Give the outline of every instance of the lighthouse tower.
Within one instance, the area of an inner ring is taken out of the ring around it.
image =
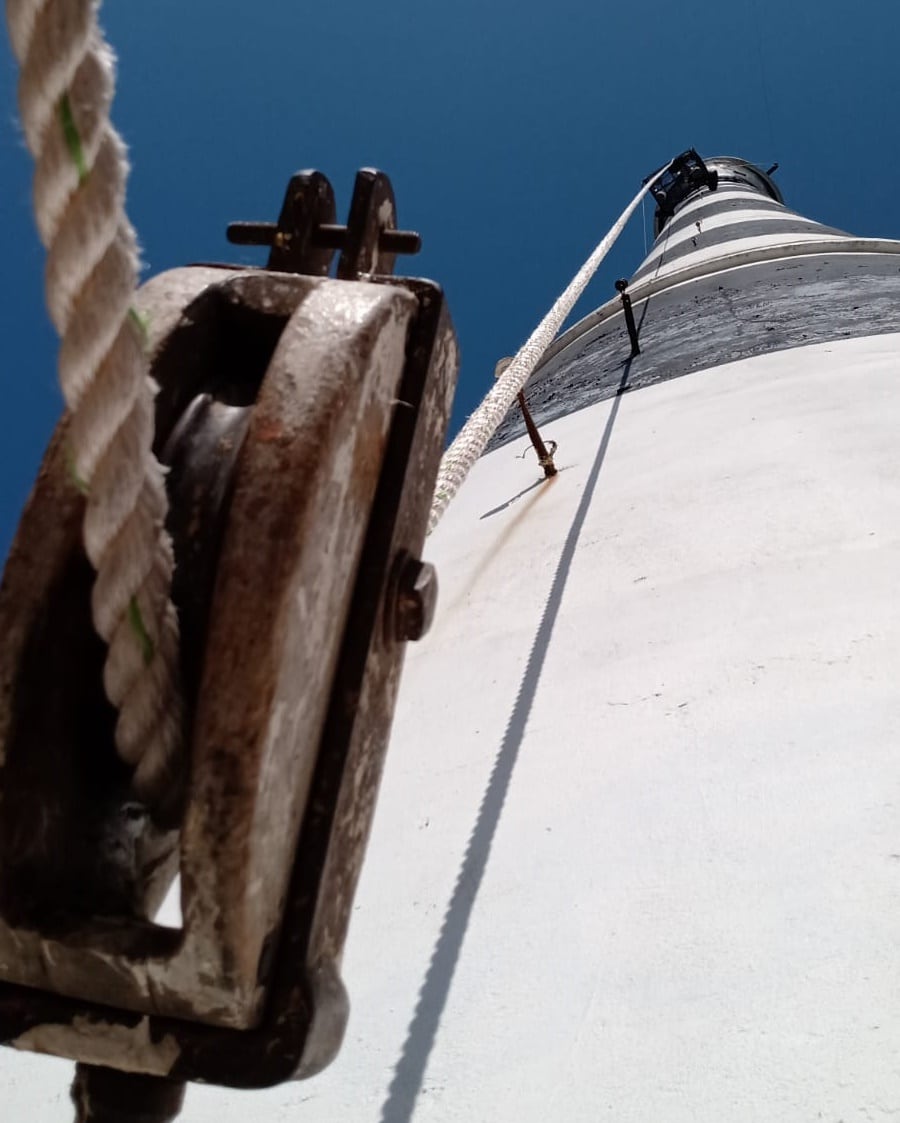
[[[900,1105],[900,595],[900,242],[856,238],[791,211],[770,175],[738,158],[703,159],[686,152],[654,186],[656,241],[624,288],[635,324],[633,342],[621,293],[558,338],[525,391],[543,438],[557,442],[555,477],[544,479],[515,406],[427,545],[442,585],[433,631],[410,651],[372,838],[343,970],[354,1009],[344,1049],[332,1068],[310,1082],[253,1096],[192,1087],[182,1117],[189,1122],[290,1118],[365,1123],[513,1121],[517,1123],[797,1123],[886,1117]],[[41,1060],[2,1057],[16,1072],[10,1117],[21,1115],[47,1081]]]
[[[515,407],[429,542],[442,586],[433,633],[410,655],[347,966],[354,1013],[347,1051],[320,1083],[323,1096],[373,1123],[437,1120],[706,1123],[864,1118],[900,1104],[896,1041],[900,1032],[900,793],[897,758],[900,729],[900,242],[856,238],[789,210],[771,176],[741,159],[701,159],[689,152],[656,184],[656,240],[627,285],[640,351],[634,355],[619,294],[559,338],[525,390],[543,438],[557,441],[557,476],[544,481]]]
[[[654,220],[655,243],[627,286],[639,335],[640,354],[629,359],[621,302],[610,301],[556,340],[528,387],[528,400],[537,419],[549,421],[608,396],[740,360],[817,343],[889,334],[900,329],[900,251],[895,241],[857,238],[788,210],[772,177],[742,159],[722,158],[702,162],[692,151],[677,160],[653,190],[658,204]],[[520,416],[512,412],[494,442],[494,448],[525,429]]]

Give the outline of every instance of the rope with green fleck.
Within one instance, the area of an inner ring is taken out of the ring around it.
[[[152,454],[155,386],[147,375],[147,324],[133,304],[139,268],[138,241],[123,209],[128,166],[125,146],[108,119],[115,78],[114,57],[97,24],[97,0],[6,0],[6,13],[13,49],[20,63],[19,102],[24,136],[36,162],[33,197],[37,226],[47,251],[46,296],[50,315],[61,337],[58,374],[69,414],[68,467],[73,484],[85,497],[84,548],[97,573],[92,595],[93,624],[108,646],[103,679],[108,698],[119,711],[115,737],[119,753],[134,769],[134,789],[152,808],[172,807],[178,800],[174,777],[181,775],[182,724],[179,686],[177,618],[170,597],[173,563],[172,548],[164,527],[167,505],[163,469]]]

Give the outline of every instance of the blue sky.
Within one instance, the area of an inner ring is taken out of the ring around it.
[[[781,165],[778,177],[787,202],[811,217],[859,234],[900,237],[896,190],[900,169],[896,132],[900,6],[895,0],[863,0],[853,5],[826,0],[681,0],[668,2],[457,0],[452,4],[334,0],[312,6],[296,0],[157,0],[142,6],[120,0],[103,5],[102,20],[121,60],[114,118],[132,148],[129,212],[139,232],[149,273],[197,260],[260,260],[256,251],[228,248],[223,231],[231,218],[276,218],[286,178],[299,167],[317,167],[331,178],[345,213],[356,167],[375,164],[392,175],[402,225],[421,231],[425,249],[409,270],[443,283],[460,336],[463,363],[454,424],[458,426],[489,386],[496,358],[514,352],[649,171],[686,147]],[[61,402],[55,383],[56,343],[43,308],[42,257],[30,210],[31,163],[15,122],[15,66],[5,40],[0,48],[0,211],[5,256],[0,314],[5,402],[0,414],[0,556],[4,556]],[[631,225],[577,310],[580,315],[609,297],[615,277],[632,272],[644,252],[640,218]]]

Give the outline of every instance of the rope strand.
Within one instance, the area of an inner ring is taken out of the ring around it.
[[[97,0],[7,0],[6,11],[12,47],[20,63],[19,102],[24,136],[36,162],[33,198],[38,233],[47,249],[46,298],[51,318],[60,335],[59,378],[70,416],[69,453],[71,480],[86,496],[83,544],[97,575],[92,597],[93,624],[109,646],[104,673],[106,694],[119,711],[115,738],[120,756],[135,768],[133,783],[137,794],[152,806],[178,799],[173,789],[182,737],[181,704],[177,678],[178,633],[176,612],[170,600],[173,554],[164,524],[167,508],[163,469],[152,453],[155,385],[149,377],[143,328],[132,307],[139,267],[137,240],[124,209],[128,162],[124,144],[108,119],[115,82],[115,58],[96,21]]]

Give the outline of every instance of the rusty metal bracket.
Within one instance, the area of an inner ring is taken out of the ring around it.
[[[390,275],[393,271],[397,253],[414,254],[419,252],[421,242],[417,234],[396,230],[396,207],[393,189],[388,176],[374,169],[366,168],[357,172],[348,221],[348,230],[338,265],[337,276],[346,279],[354,279],[369,274]]]
[[[0,1041],[81,1061],[165,1078],[256,1088],[320,1070],[338,1051],[348,1006],[338,969],[382,767],[406,643],[426,630],[437,590],[434,572],[419,562],[455,385],[458,348],[442,294],[431,282],[375,276],[376,284],[328,279],[320,232],[334,227],[330,186],[316,172],[292,178],[278,228],[291,233],[269,255],[292,272],[194,267],[155,277],[138,296],[150,324],[159,452],[172,467],[169,475],[191,743],[187,799],[170,822],[156,823],[129,793],[127,773],[112,750],[112,715],[101,689],[102,650],[89,625],[90,571],[78,541],[83,501],[66,472],[66,422],[57,429],[24,515],[0,589],[0,962]],[[383,175],[365,171],[345,234],[346,268],[357,276],[393,265],[382,239],[397,235]],[[167,928],[151,920],[174,865],[181,873],[182,924]]]
[[[417,254],[422,246],[418,233],[396,229],[396,208],[393,188],[387,175],[375,169],[364,168],[357,173],[347,226],[335,223],[334,193],[328,180],[317,171],[298,172],[290,181],[277,224],[265,222],[234,222],[227,227],[227,238],[234,244],[271,246],[267,269],[323,276],[328,274],[334,252],[341,250],[336,276],[346,280],[354,280],[370,274],[388,275],[392,274],[397,254]]]
[[[620,293],[626,325],[631,345],[631,358],[635,357],[641,353],[637,329],[634,316],[631,297],[627,292],[628,280],[620,279],[615,282],[615,289]]]

